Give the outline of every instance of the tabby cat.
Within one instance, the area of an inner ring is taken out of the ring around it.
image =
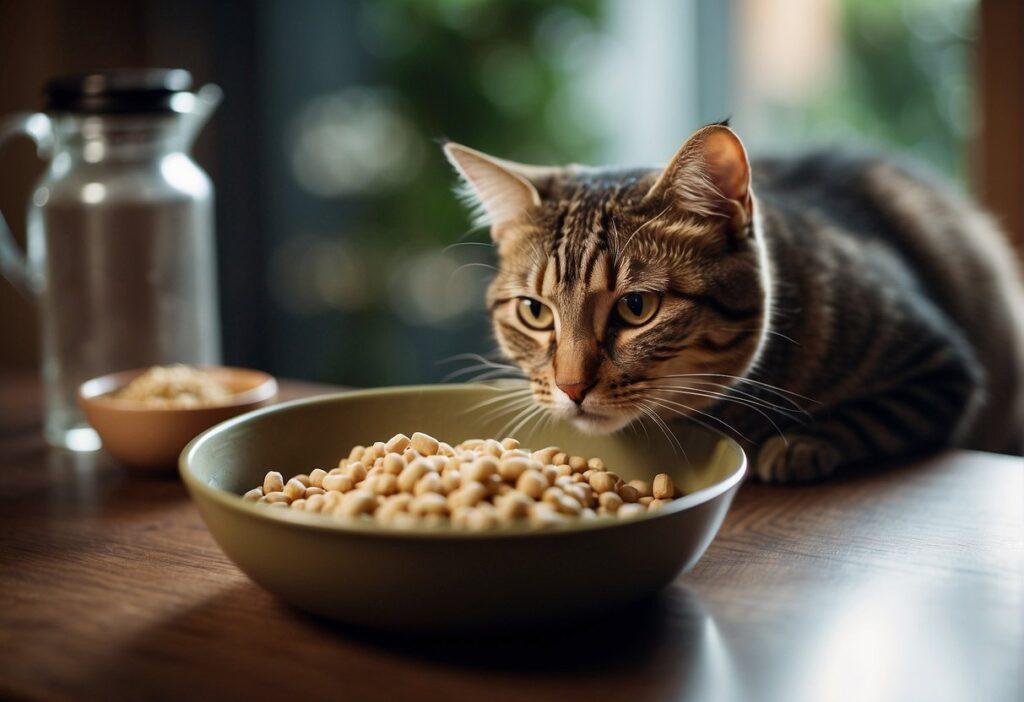
[[[794,159],[749,162],[740,138],[723,123],[697,130],[663,170],[528,166],[498,159],[449,141],[443,148],[488,222],[501,262],[486,299],[500,347],[529,378],[533,401],[589,432],[612,432],[645,417],[659,424],[683,414],[710,426],[726,427],[752,451],[754,472],[768,482],[814,481],[881,461],[946,446],[1018,451],[1024,419],[1024,294],[1014,256],[992,221],[956,194],[882,159],[822,153]]]

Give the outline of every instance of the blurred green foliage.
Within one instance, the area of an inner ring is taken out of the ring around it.
[[[466,210],[452,196],[453,172],[431,140],[446,137],[510,159],[577,160],[596,151],[594,137],[581,130],[552,130],[542,117],[556,101],[560,84],[566,79],[544,39],[545,24],[566,21],[597,22],[602,4],[596,0],[574,0],[555,4],[542,0],[425,0],[386,2],[366,0],[360,6],[363,46],[373,60],[366,80],[391,88],[402,100],[406,113],[429,148],[412,187],[368,197],[362,203],[367,224],[379,232],[391,232],[397,242],[437,243],[466,229]]]
[[[975,39],[976,0],[842,0],[842,71],[826,92],[811,104],[791,107],[804,113],[798,120],[810,133],[832,137],[849,132],[885,147],[898,146],[953,177],[966,181],[966,144],[974,130],[971,53]]]

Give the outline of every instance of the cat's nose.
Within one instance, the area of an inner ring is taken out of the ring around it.
[[[556,382],[556,386],[570,398],[574,403],[581,404],[585,396],[595,385],[596,381],[592,382],[582,382],[564,383]]]

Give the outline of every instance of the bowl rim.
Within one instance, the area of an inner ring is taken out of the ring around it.
[[[278,381],[270,374],[256,369],[212,364],[187,364],[196,369],[222,371],[234,374],[248,374],[256,377],[259,381],[250,388],[230,395],[226,401],[207,405],[188,407],[162,406],[150,406],[141,401],[110,397],[111,393],[124,387],[135,378],[149,370],[152,366],[117,371],[92,378],[79,385],[76,395],[79,403],[84,406],[89,405],[106,409],[134,413],[156,413],[179,414],[229,409],[264,403],[274,398],[278,392]],[[113,387],[102,389],[112,383]]]
[[[712,500],[736,488],[742,481],[748,470],[748,457],[737,441],[714,429],[694,423],[695,428],[726,441],[739,456],[738,466],[725,478],[709,486],[675,499],[662,509],[627,519],[570,520],[542,530],[525,524],[479,532],[442,526],[410,528],[379,524],[361,520],[346,521],[329,519],[295,510],[270,509],[242,499],[241,495],[211,486],[192,473],[190,464],[193,456],[204,444],[240,424],[265,415],[308,405],[327,404],[341,399],[378,396],[399,395],[415,392],[446,390],[460,392],[478,391],[491,386],[479,382],[453,385],[427,384],[338,391],[289,401],[253,410],[224,421],[204,431],[189,442],[179,456],[178,467],[180,475],[194,501],[197,492],[229,509],[251,518],[284,522],[297,527],[316,531],[386,538],[418,538],[439,540],[462,539],[498,539],[548,536],[620,527],[670,516]]]

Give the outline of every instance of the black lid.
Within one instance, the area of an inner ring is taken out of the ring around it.
[[[172,105],[174,96],[191,89],[192,77],[188,71],[181,69],[148,69],[123,69],[107,70],[57,78],[50,81],[45,88],[48,111],[100,114],[120,113],[127,114],[172,112],[176,111]]]

